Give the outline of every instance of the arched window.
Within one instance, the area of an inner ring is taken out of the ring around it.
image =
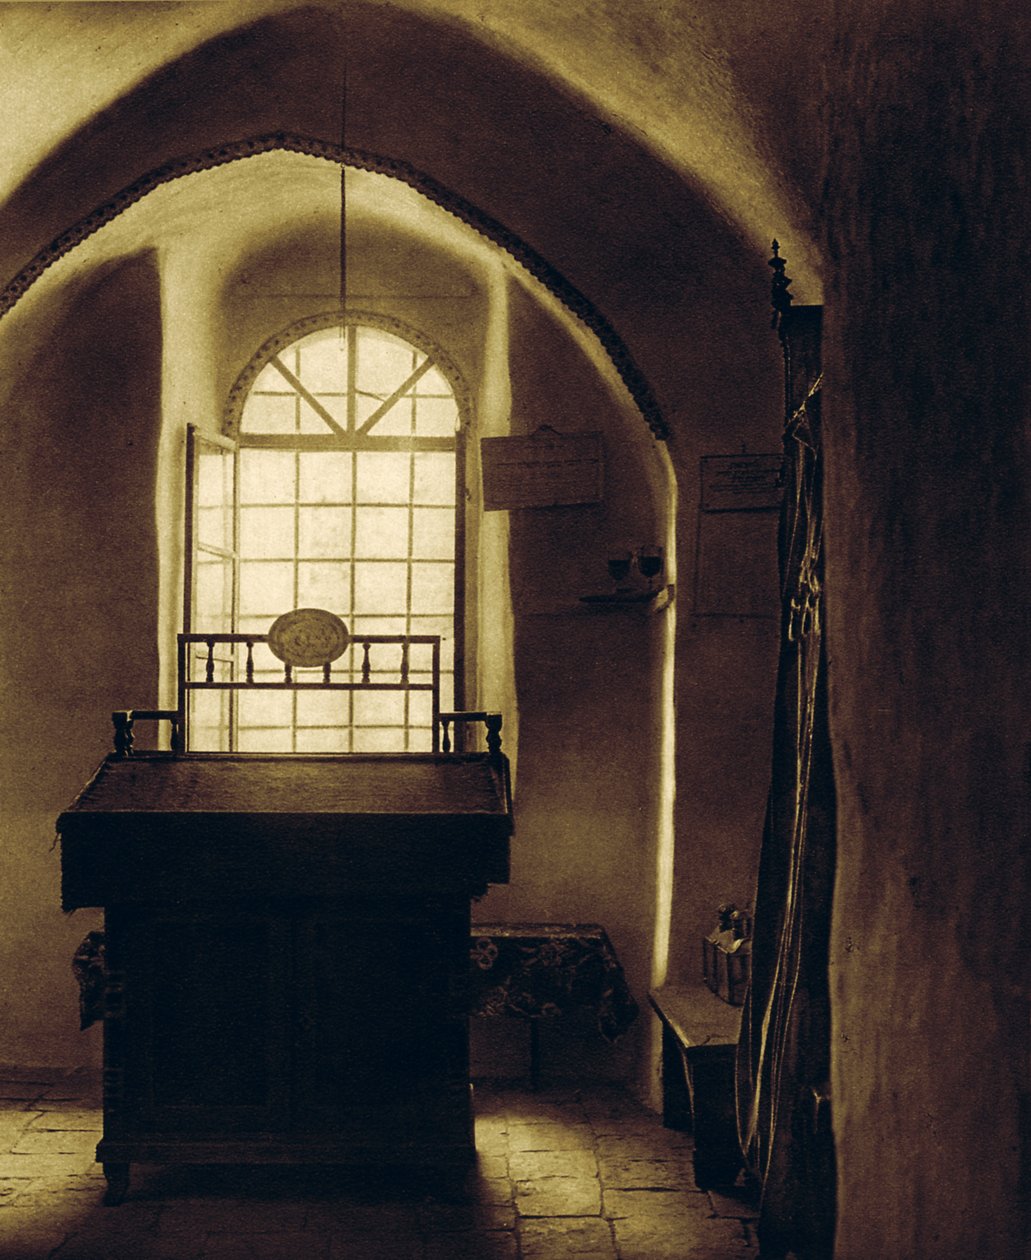
[[[278,614],[297,607],[320,607],[340,615],[355,635],[368,634],[440,634],[443,709],[460,701],[462,622],[464,463],[462,455],[463,414],[457,376],[439,351],[391,321],[341,321],[338,317],[318,317],[292,326],[262,346],[233,389],[226,426],[232,447],[195,435],[191,463],[193,545],[189,592],[188,629],[264,634]],[[207,712],[192,714],[193,746],[244,751],[332,752],[417,750],[430,747],[431,715],[426,693],[262,692],[238,695],[234,708],[225,693],[210,693]],[[254,657],[258,671],[281,668],[269,655]]]

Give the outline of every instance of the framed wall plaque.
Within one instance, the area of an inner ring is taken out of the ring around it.
[[[771,510],[779,508],[782,496],[780,477],[783,454],[758,454],[742,453],[737,455],[705,456],[701,458],[701,509],[707,512]]]
[[[481,439],[483,486],[483,506],[485,511],[590,504],[601,501],[603,490],[603,459],[602,436],[597,432],[560,433],[548,426],[543,426],[528,436],[493,437]]]

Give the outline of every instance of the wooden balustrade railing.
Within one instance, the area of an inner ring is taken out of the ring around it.
[[[397,691],[430,692],[432,707],[432,752],[452,753],[452,725],[481,721],[485,724],[487,752],[493,762],[501,762],[501,714],[481,710],[440,712],[440,635],[357,635],[346,649],[350,656],[302,671],[282,662],[282,675],[266,677],[255,667],[254,648],[267,642],[268,635],[239,633],[192,633],[178,635],[178,682],[177,709],[117,711],[112,714],[115,755],[132,757],[135,721],[168,721],[171,729],[170,750],[174,753],[188,750],[189,697],[195,691],[246,692],[264,690]],[[427,669],[412,668],[412,648],[429,647],[430,662]],[[395,645],[401,650],[389,668],[384,660],[373,661],[374,650]],[[220,646],[234,649],[229,659],[216,655]],[[319,679],[297,678],[297,674],[320,671]],[[242,665],[236,650],[243,647],[242,677],[237,676]],[[192,657],[191,648],[206,649]],[[215,677],[218,672],[228,673],[229,677]]]

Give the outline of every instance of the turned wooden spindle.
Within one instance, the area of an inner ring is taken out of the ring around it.
[[[363,644],[362,676],[361,680],[363,685],[369,684],[371,673],[370,654],[371,644],[367,639]]]
[[[253,641],[249,639],[246,642],[246,651],[245,676],[247,683],[254,683],[254,677],[253,646]]]
[[[496,761],[500,760],[501,752],[501,739],[502,715],[497,713],[487,713],[484,718],[487,733],[486,740],[488,752],[492,760]]]
[[[120,758],[127,758],[132,756],[132,749],[134,740],[133,731],[133,716],[131,711],[116,711],[111,714],[114,728],[114,752]]]

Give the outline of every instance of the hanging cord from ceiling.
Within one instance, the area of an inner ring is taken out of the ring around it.
[[[347,167],[345,157],[347,150],[346,132],[348,95],[348,61],[346,45],[342,57],[340,144],[341,153],[340,174],[340,223],[339,246],[339,302],[342,318],[346,311],[347,299]]]

